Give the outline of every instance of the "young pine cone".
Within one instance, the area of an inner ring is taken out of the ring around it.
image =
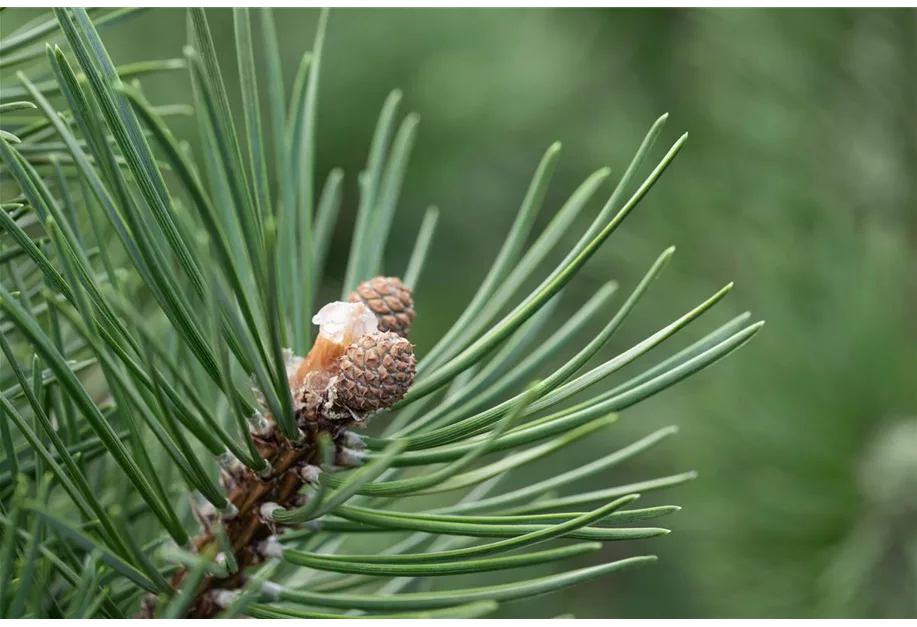
[[[365,334],[358,341],[348,346],[339,360],[340,372],[333,386],[335,405],[359,414],[364,414],[391,407],[403,397],[413,382],[416,368],[416,361],[411,343],[392,332]]]
[[[364,303],[378,318],[380,331],[391,331],[404,338],[408,337],[415,314],[413,306],[412,290],[396,277],[383,277],[379,276],[361,283],[348,297],[349,302],[355,303],[360,302]]]

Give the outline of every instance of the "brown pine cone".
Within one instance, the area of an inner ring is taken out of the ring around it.
[[[356,342],[350,345],[339,359],[340,373],[333,385],[333,402],[336,407],[359,414],[363,414],[391,407],[403,397],[413,382],[416,368],[416,361],[411,343],[392,332],[366,334]]]
[[[391,331],[405,338],[409,335],[411,325],[415,316],[413,305],[412,290],[408,287],[397,277],[383,277],[379,276],[359,284],[355,291],[351,292],[348,298],[349,302],[363,302],[378,318],[380,331]]]

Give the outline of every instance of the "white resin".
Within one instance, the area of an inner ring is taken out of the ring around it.
[[[320,327],[320,334],[330,341],[340,344],[351,338],[358,338],[364,335],[377,332],[378,328],[376,316],[361,303],[350,303],[337,301],[327,304],[312,318],[312,322]]]

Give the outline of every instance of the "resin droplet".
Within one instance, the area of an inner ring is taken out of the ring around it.
[[[310,352],[298,366],[291,383],[294,389],[300,384],[307,383],[312,387],[323,386],[336,370],[336,361],[348,346],[364,335],[377,332],[378,321],[374,313],[361,303],[332,302],[324,306],[312,319],[313,323],[318,325],[320,329],[317,339]],[[306,378],[313,379],[307,382]]]
[[[362,303],[350,303],[337,301],[327,304],[312,318],[312,322],[320,327],[320,335],[337,344],[349,344],[366,334],[373,333],[378,330],[378,322],[375,314]]]

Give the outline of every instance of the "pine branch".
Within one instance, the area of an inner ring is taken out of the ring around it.
[[[668,117],[658,118],[590,227],[528,294],[518,295],[611,175],[604,167],[585,180],[529,245],[561,148],[552,144],[537,168],[510,232],[478,290],[452,327],[428,351],[410,342],[412,326],[425,323],[423,266],[433,247],[439,210],[431,206],[420,225],[403,281],[385,271],[384,258],[419,121],[415,113],[400,118],[398,91],[384,102],[365,169],[358,177],[360,198],[340,303],[315,304],[342,199],[345,173],[334,169],[321,190],[315,178],[315,144],[328,12],[321,12],[314,48],[303,55],[290,101],[284,102],[283,76],[270,9],[259,11],[263,49],[256,45],[250,10],[234,11],[236,61],[243,90],[241,117],[233,113],[204,10],[190,10],[184,60],[119,66],[107,54],[97,28],[134,13],[126,9],[92,16],[86,10],[57,9],[54,21],[42,20],[0,42],[0,68],[37,60],[36,46],[45,51],[49,72],[17,73],[15,88],[4,87],[2,157],[3,194],[0,305],[3,332],[2,409],[0,613],[6,616],[184,616],[323,617],[335,610],[385,616],[479,616],[493,611],[499,602],[537,595],[656,560],[648,555],[491,586],[428,592],[409,590],[418,577],[509,571],[592,553],[604,543],[667,535],[660,527],[626,527],[676,512],[673,506],[626,509],[641,492],[677,485],[694,477],[686,473],[584,493],[577,484],[647,450],[676,431],[668,427],[592,462],[509,491],[496,490],[503,477],[615,425],[618,413],[730,355],[758,332],[744,315],[608,390],[594,391],[608,376],[652,353],[722,301],[731,284],[630,348],[586,370],[645,297],[674,254],[666,249],[599,332],[561,365],[545,374],[545,364],[566,351],[589,322],[605,315],[617,284],[606,283],[547,339],[541,337],[571,281],[642,200],[681,151],[687,136],[679,138],[642,180],[641,171]],[[172,134],[165,116],[189,111],[181,104],[150,105],[136,77],[152,71],[187,69],[203,154],[196,155]],[[400,540],[370,553],[353,539],[396,533]],[[266,62],[268,106],[261,111],[258,63]],[[387,428],[378,438],[359,433],[372,417]],[[506,555],[544,542],[579,540],[575,543]],[[450,500],[435,506],[415,497],[441,493]],[[57,38],[69,49],[42,45]]]

